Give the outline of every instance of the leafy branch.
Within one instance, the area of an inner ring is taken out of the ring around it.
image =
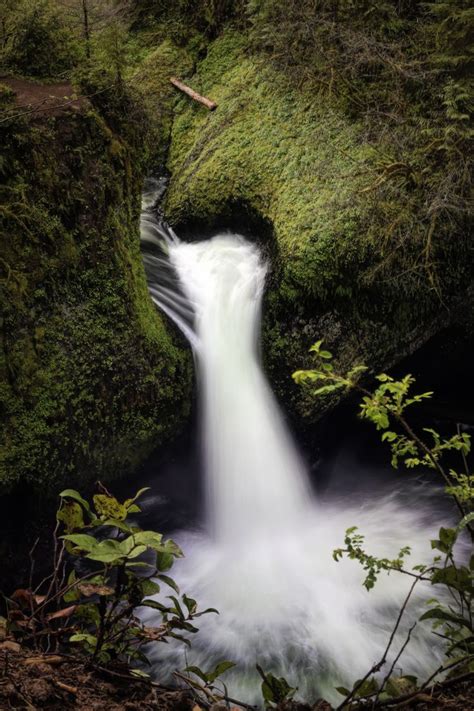
[[[338,373],[332,363],[332,353],[322,348],[322,340],[309,349],[315,354],[315,368],[295,372],[293,377],[296,382],[311,389],[314,396],[325,396],[342,389],[361,393],[360,416],[372,422],[381,434],[381,440],[390,445],[392,466],[397,467],[401,461],[408,469],[420,466],[438,471],[445,483],[445,492],[454,499],[460,514],[460,519],[455,527],[440,527],[437,539],[431,541],[432,550],[438,551],[431,565],[417,564],[410,571],[405,563],[411,552],[409,545],[402,548],[394,559],[376,557],[365,550],[365,538],[354,525],[346,530],[343,547],[333,550],[334,560],[338,561],[345,556],[358,562],[366,573],[363,584],[369,592],[382,572],[404,574],[414,579],[399,612],[382,657],[350,690],[341,687],[337,690],[345,696],[338,709],[349,709],[354,704],[370,702],[374,708],[416,698],[439,675],[461,668],[463,674],[471,674],[474,660],[474,553],[466,565],[455,559],[454,549],[464,530],[468,530],[473,543],[474,499],[474,477],[469,468],[467,457],[470,452],[471,443],[469,435],[458,428],[456,434],[445,438],[432,428],[423,428],[425,436],[417,434],[407,419],[405,412],[408,408],[432,396],[432,391],[413,395],[410,388],[416,380],[409,374],[397,381],[385,373],[376,376],[377,385],[372,392],[359,381],[368,368],[362,365],[357,365],[344,374]],[[376,675],[384,666],[410,599],[416,587],[421,581],[440,586],[444,594],[431,601],[431,608],[421,615],[419,621],[432,620],[434,633],[446,641],[446,661],[419,687],[415,676],[393,677],[393,669],[409,643],[416,623],[410,627],[403,643],[381,683],[377,682]],[[443,459],[448,452],[461,454],[464,471],[460,472],[445,465]]]
[[[8,607],[7,631],[10,636],[25,644],[47,651],[70,645],[75,645],[91,664],[104,665],[124,659],[129,663],[149,663],[142,651],[142,646],[175,638],[189,645],[188,633],[195,634],[198,630],[193,622],[202,615],[216,611],[213,607],[200,612],[195,600],[180,592],[177,584],[167,573],[176,558],[182,557],[183,553],[173,540],[165,540],[161,534],[141,529],[130,520],[130,516],[140,513],[139,499],[147,489],[141,489],[134,497],[120,502],[101,485],[90,503],[72,488],[61,492],[55,532],[52,571],[34,589],[30,573],[30,588],[17,590],[7,599]],[[159,623],[147,626],[139,613],[139,607],[157,610]],[[174,593],[163,597],[161,590],[163,584]],[[131,675],[147,675],[139,669],[131,669]]]
[[[430,436],[432,443],[428,442],[416,433],[404,415],[407,408],[432,397],[431,391],[413,395],[410,391],[415,379],[412,375],[407,375],[398,381],[385,373],[374,376],[379,384],[372,392],[360,383],[361,376],[369,370],[363,365],[356,365],[343,375],[334,369],[331,352],[322,348],[322,341],[319,341],[309,349],[315,355],[316,363],[313,369],[295,371],[293,375],[294,382],[310,388],[313,395],[318,396],[327,395],[340,390],[353,390],[363,395],[360,407],[360,416],[372,422],[378,431],[384,431],[380,439],[390,445],[392,457],[392,466],[397,467],[401,460],[408,469],[421,466],[436,470],[445,482],[447,493],[453,498],[464,522],[464,525],[474,541],[474,530],[471,524],[470,514],[474,500],[474,475],[468,471],[464,473],[459,473],[443,464],[442,458],[448,451],[459,452],[465,460],[471,449],[471,440],[468,433],[458,432],[450,437],[443,437],[432,428],[424,428],[424,433]],[[391,429],[392,425],[399,426],[401,433]]]

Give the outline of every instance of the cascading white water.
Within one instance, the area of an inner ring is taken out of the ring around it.
[[[362,587],[363,573],[355,561],[334,562],[331,551],[342,544],[345,528],[356,524],[366,536],[368,550],[376,555],[394,557],[402,544],[411,544],[413,562],[431,560],[426,544],[431,535],[415,509],[404,509],[395,495],[361,502],[337,501],[315,502],[302,463],[260,366],[258,348],[260,309],[266,269],[257,247],[236,234],[221,234],[202,242],[184,243],[160,227],[158,242],[166,240],[168,256],[149,254],[145,257],[153,299],[174,319],[192,343],[197,364],[204,422],[203,433],[207,482],[206,523],[204,532],[182,532],[175,536],[187,555],[172,572],[183,590],[198,600],[200,608],[216,607],[221,615],[208,615],[199,620],[200,631],[185,654],[181,645],[164,645],[155,658],[158,679],[173,671],[194,663],[207,670],[226,658],[238,663],[224,678],[232,695],[251,703],[259,699],[259,685],[255,664],[287,678],[307,700],[320,694],[335,701],[341,698],[333,688],[342,683],[349,686],[381,657],[397,614],[412,580],[400,575],[383,576],[370,594]],[[426,630],[415,636],[397,666],[405,672],[424,674],[436,664],[437,653]],[[431,590],[420,588],[393,646],[392,657],[399,651],[408,627]],[[175,268],[180,283],[170,286],[169,263]],[[143,236],[156,242],[156,238],[145,223]]]
[[[219,235],[210,241],[188,244],[178,242],[170,246],[169,255],[195,313],[196,351],[203,403],[207,484],[207,525],[217,541],[233,541],[237,538],[253,539],[258,535],[273,535],[283,527],[289,531],[308,510],[310,493],[303,467],[259,364],[257,348],[260,308],[266,270],[256,247],[236,235]]]

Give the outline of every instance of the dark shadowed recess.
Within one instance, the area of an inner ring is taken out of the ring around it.
[[[274,236],[274,232],[272,222],[266,219],[252,206],[246,201],[235,199],[227,202],[223,210],[216,215],[204,219],[199,219],[194,216],[188,221],[184,221],[172,226],[179,238],[185,241],[198,241],[204,238],[209,238],[220,232],[234,232],[242,235],[251,242],[257,242],[266,258],[275,259],[278,248],[278,243]]]

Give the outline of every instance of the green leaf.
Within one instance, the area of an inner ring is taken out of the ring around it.
[[[180,629],[182,629],[191,633],[196,633],[200,630],[194,626],[190,623],[186,621],[179,621],[181,622],[175,624],[175,628]]]
[[[208,675],[199,668],[200,667],[194,666],[189,666],[184,669],[185,672],[192,673],[199,677],[206,685],[209,682]]]
[[[322,339],[320,340],[319,340],[309,348],[309,352],[312,352],[319,353],[321,345],[322,345],[323,341]]]
[[[371,677],[365,681],[359,686],[360,680],[356,681],[353,688],[358,687],[355,696],[360,697],[367,696],[374,693],[378,691],[379,686],[375,678]]]
[[[97,513],[100,518],[108,519],[110,518],[122,521],[126,519],[127,515],[127,510],[125,506],[117,501],[114,497],[104,494],[97,494],[93,496],[94,506]]]
[[[75,602],[79,600],[80,596],[79,592],[75,586],[69,589],[63,596],[64,602],[69,603]],[[76,581],[76,571],[73,569],[70,573],[67,580],[67,586],[73,585]]]
[[[134,539],[136,543],[142,544],[151,549],[157,552],[171,555],[175,557],[183,557],[183,554],[180,548],[171,540],[162,541],[162,535],[151,531],[140,531],[134,534]]]
[[[197,607],[197,603],[194,599],[190,598],[185,594],[183,594],[182,598],[185,605],[190,615],[191,615],[195,612],[196,612]]]
[[[319,395],[328,394],[344,387],[346,383],[334,383],[334,384],[323,386],[313,391],[314,396],[315,395]]]
[[[363,365],[355,365],[349,372],[347,377],[351,377],[360,373],[364,372],[368,370],[368,367]]]
[[[474,512],[470,512],[463,517],[457,526],[456,530],[457,532],[458,533],[474,520]]]
[[[160,587],[157,583],[150,579],[145,579],[140,581],[140,585],[142,593],[145,596],[158,594],[160,591]]]
[[[80,550],[89,552],[95,549],[98,545],[97,541],[93,536],[85,534],[69,534],[59,537],[66,541],[71,542],[74,546]]]
[[[457,531],[456,529],[440,527],[439,532],[439,540],[431,540],[431,547],[435,549],[447,554],[451,551],[453,546],[456,541],[457,535]]]
[[[263,697],[266,704],[272,706],[291,698],[297,689],[292,687],[288,683],[284,677],[280,678],[276,677],[271,673],[265,673],[258,664],[257,669],[263,680],[261,688]]]
[[[65,501],[57,513],[56,518],[63,523],[67,531],[70,532],[76,529],[81,529],[85,526],[84,522],[83,509],[80,504],[75,501]]]
[[[91,513],[90,505],[76,490],[70,489],[64,489],[59,495],[60,498],[70,498],[80,503],[83,508],[89,513]]]
[[[98,525],[106,526],[110,526],[118,529],[125,533],[133,533],[134,531],[132,527],[128,525],[125,521],[118,519],[110,518],[105,519],[96,520]]]
[[[89,633],[83,632],[77,633],[72,635],[69,639],[70,642],[77,643],[85,643],[94,648],[97,644],[97,637]]]
[[[135,504],[133,504],[128,507],[127,508],[128,514],[137,513],[141,512],[141,510],[139,506]]]
[[[215,608],[207,608],[204,610],[194,614],[193,617],[195,617],[195,618],[203,616],[203,615],[211,613],[220,614],[218,610]]]
[[[163,613],[168,613],[169,609],[167,606],[155,600],[144,600],[138,605],[141,607],[145,606],[150,608],[155,609]]]
[[[183,621],[184,621],[185,617],[184,613],[180,604],[178,600],[175,596],[167,596],[168,598],[172,600],[174,604],[174,608],[171,608],[171,611],[176,613],[179,618]]]
[[[414,677],[399,676],[401,677],[390,677],[387,682],[386,686],[386,690],[390,695],[391,697],[395,697],[399,696],[415,691],[416,687],[416,681],[414,684],[412,680]]]
[[[168,553],[172,555],[177,558],[185,557],[183,553],[179,546],[172,540],[166,540],[163,545],[161,549],[155,548],[158,552]]]
[[[218,663],[215,668],[211,675],[211,682],[212,682],[227,671],[237,665],[231,661],[223,661]]]
[[[160,573],[157,577],[158,579],[166,584],[174,590],[178,595],[180,592],[179,588],[177,584],[173,579],[168,576],[161,574]]]
[[[146,552],[147,548],[145,545],[134,545],[134,547],[128,552],[124,554],[124,558],[125,557],[129,560],[135,559],[141,555]]]
[[[133,498],[127,499],[123,504],[126,509],[130,512],[131,512],[131,508],[130,507],[136,502],[138,498],[142,496],[145,492],[150,490],[150,487],[144,487],[138,490],[138,491]],[[137,507],[139,512],[140,511],[140,507]]]
[[[151,548],[162,547],[162,534],[157,533],[152,531],[140,531],[134,534],[134,539],[137,544],[142,544],[146,546]]]
[[[470,624],[468,620],[464,618],[453,614],[442,608],[437,607],[429,610],[420,617],[420,620],[424,620],[431,619],[440,620],[452,624],[459,626],[466,627],[470,630],[471,629]]]
[[[156,568],[160,571],[165,572],[172,568],[174,562],[174,558],[173,554],[164,552],[157,552],[156,559]]]
[[[391,431],[387,431],[382,434],[381,439],[383,441],[387,441],[392,442],[397,439],[398,436],[396,432]]]
[[[119,543],[117,540],[107,539],[98,543],[96,541],[96,546],[86,555],[87,559],[92,560],[106,564],[112,564],[117,562],[125,557],[134,557],[124,552],[122,545],[124,542]],[[137,553],[143,552],[144,548],[142,546],[142,550]]]
[[[451,565],[436,569],[433,573],[431,579],[432,584],[438,584],[440,583],[462,592],[472,590],[472,574],[466,567]]]
[[[142,561],[138,561],[132,560],[133,561],[126,562],[125,565],[128,568],[132,568],[133,570],[141,568],[143,569],[146,568],[146,569],[154,571],[155,570],[154,566],[146,562]]]

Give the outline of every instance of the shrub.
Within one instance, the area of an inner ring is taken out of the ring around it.
[[[51,571],[37,586],[15,591],[7,601],[9,609],[7,631],[20,641],[40,649],[69,644],[76,645],[90,662],[105,664],[118,660],[147,662],[142,646],[175,638],[189,644],[184,634],[198,631],[192,622],[202,615],[216,610],[197,611],[197,602],[180,591],[174,580],[166,574],[175,560],[184,554],[172,540],[164,540],[162,535],[153,531],[141,529],[129,518],[141,511],[137,501],[146,489],[142,489],[132,498],[120,502],[102,486],[90,504],[76,490],[68,489],[61,493],[54,540],[54,559]],[[148,627],[137,613],[141,606],[158,611],[159,624]],[[162,585],[170,588],[173,594],[156,599]]]
[[[48,0],[20,0],[20,2],[7,4],[3,11],[3,47],[0,57],[5,66],[19,73],[38,78],[55,77],[70,69],[76,62],[80,54],[79,45],[72,35],[59,10]]]

